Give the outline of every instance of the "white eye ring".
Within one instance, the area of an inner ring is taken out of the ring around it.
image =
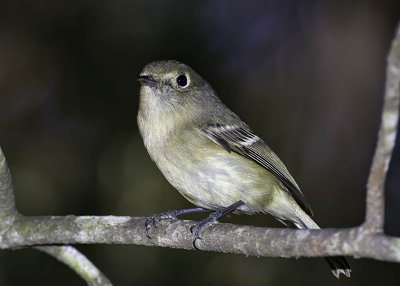
[[[184,74],[180,74],[176,79],[176,81],[177,85],[181,88],[185,88],[189,86],[190,80],[188,76]]]

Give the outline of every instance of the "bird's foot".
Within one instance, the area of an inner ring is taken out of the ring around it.
[[[146,218],[145,226],[145,230],[146,236],[150,239],[151,239],[149,232],[152,226],[157,227],[157,222],[158,222],[163,219],[178,219],[178,216],[183,214],[207,211],[206,209],[200,208],[191,208],[193,209],[174,210],[170,210],[162,213],[156,214],[151,215]]]
[[[197,222],[191,226],[190,231],[192,234],[194,233],[193,245],[195,249],[198,249],[196,245],[196,240],[201,239],[199,235],[201,230],[206,227],[216,222],[219,222],[216,220],[225,214],[233,211],[244,204],[244,202],[243,201],[239,201],[225,208],[212,213],[206,218],[202,220]]]
[[[194,236],[193,242],[193,247],[198,250],[197,246],[196,245],[196,240],[201,240],[200,236],[199,235],[201,230],[207,226],[208,226],[214,223],[217,223],[218,221],[217,219],[222,215],[218,213],[221,211],[216,211],[218,212],[211,213],[210,216],[202,220],[197,222],[191,226],[190,231]]]

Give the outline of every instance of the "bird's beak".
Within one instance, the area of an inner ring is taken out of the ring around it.
[[[157,86],[157,81],[151,76],[144,75],[140,75],[137,79],[141,84],[142,85],[149,86],[153,86],[153,87]]]

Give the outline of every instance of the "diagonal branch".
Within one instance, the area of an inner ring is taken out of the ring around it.
[[[35,248],[48,254],[54,257],[61,262],[65,264],[75,271],[78,275],[86,281],[89,286],[112,286],[111,282],[100,272],[92,262],[88,260],[86,256],[81,253],[75,248],[71,246],[40,246]]]
[[[383,232],[384,218],[384,189],[386,177],[393,149],[395,145],[399,114],[400,88],[400,23],[397,28],[395,36],[392,43],[388,59],[387,75],[386,82],[383,109],[380,129],[379,127],[378,141],[369,175],[367,186],[367,195],[366,218],[364,225],[366,231],[373,233],[379,233]]]
[[[15,219],[18,214],[15,205],[15,201],[12,182],[11,175],[5,158],[1,148],[0,149],[0,240],[1,238],[1,234],[7,231],[9,227],[13,225]]]
[[[23,220],[23,216],[20,215],[16,209],[11,176],[6,160],[1,148],[0,149],[0,248],[14,240],[14,237],[10,237],[6,234],[12,233],[12,229],[19,226],[18,221]],[[110,282],[85,256],[73,247],[69,246],[41,246],[35,248],[41,251],[45,252],[64,263],[72,269],[86,281],[88,285],[97,286],[113,286]]]

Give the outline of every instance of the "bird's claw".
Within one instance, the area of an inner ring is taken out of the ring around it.
[[[148,238],[151,239],[150,234],[149,236],[149,231],[152,226],[157,227],[155,223],[161,219],[156,214],[152,214],[154,215],[151,215],[146,218],[145,227],[145,233]]]
[[[153,225],[156,229],[157,227],[157,222],[161,221],[160,220],[168,218],[173,219],[178,219],[176,211],[169,211],[162,213],[158,214],[154,214],[147,217],[145,223],[145,233],[148,238],[151,239],[150,234],[149,236],[149,231]]]
[[[193,234],[194,231],[193,248],[198,249],[195,242],[199,239],[201,239],[199,235],[201,230],[207,226],[218,221],[216,220],[223,215],[230,212],[243,205],[244,203],[243,201],[239,201],[223,209],[216,211],[212,213],[206,218],[202,220],[197,222],[190,227],[190,232]],[[183,214],[199,212],[207,211],[207,209],[201,208],[191,208],[193,209],[175,210],[171,210],[163,213],[150,215],[146,218],[145,227],[146,228],[145,232],[147,237],[150,239],[152,238],[149,236],[149,230],[152,226],[156,226],[157,222],[164,218],[177,219],[179,215]]]
[[[217,222],[217,219],[213,212],[210,216],[205,219],[202,220],[197,222],[190,227],[190,231],[193,235],[194,232],[194,238],[192,243],[194,248],[197,250],[199,250],[199,249],[196,245],[196,241],[201,239],[199,235],[201,230],[207,226],[213,223]]]

